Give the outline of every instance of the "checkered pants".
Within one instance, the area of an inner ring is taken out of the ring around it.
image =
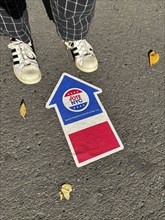
[[[50,0],[50,4],[52,12],[54,22],[55,22],[58,34],[66,41],[71,40],[79,40],[85,38],[89,30],[89,26],[93,17],[95,8],[95,4],[96,0]],[[33,39],[31,39],[30,28],[28,18],[28,13],[26,7],[26,0],[0,0],[0,35],[3,35],[19,39],[24,42],[27,43]]]

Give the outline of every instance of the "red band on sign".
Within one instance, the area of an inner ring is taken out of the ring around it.
[[[69,137],[71,141],[79,163],[86,161],[95,157],[113,150],[120,147],[120,145],[115,136],[108,122],[104,122],[97,125],[87,128],[71,134],[69,134]]]

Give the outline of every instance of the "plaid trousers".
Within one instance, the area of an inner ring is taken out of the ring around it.
[[[96,0],[50,0],[50,4],[54,23],[56,24],[57,32],[61,37],[65,41],[73,40],[77,40],[84,39],[88,33],[90,24],[92,19],[94,15],[95,7]],[[26,0],[0,0],[0,35],[2,35],[19,39],[24,42],[27,43],[31,41],[31,35],[26,4]]]

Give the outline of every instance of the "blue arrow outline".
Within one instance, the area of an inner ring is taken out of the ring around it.
[[[46,104],[46,108],[57,107],[59,111],[60,117],[62,118],[64,125],[66,125],[70,123],[73,123],[79,120],[86,119],[84,118],[90,117],[103,112],[102,107],[102,106],[98,100],[97,94],[99,94],[103,91],[101,89],[86,82],[77,78],[66,73],[63,73],[59,80],[50,97],[47,103]],[[62,99],[64,93],[69,89],[75,88],[75,87],[79,89],[84,90],[87,94],[89,98],[89,104],[87,108],[81,112],[74,112],[67,109],[64,105]]]

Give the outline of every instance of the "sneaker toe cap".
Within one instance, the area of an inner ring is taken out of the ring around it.
[[[35,66],[31,67],[27,67],[29,66],[25,67],[24,67],[20,75],[20,76],[22,80],[22,82],[26,83],[27,84],[33,84],[38,83],[41,79],[41,73],[38,67],[33,67]]]
[[[85,56],[83,60],[84,61],[78,61],[76,62],[76,66],[81,70],[85,72],[92,72],[96,70],[97,70],[98,66],[98,62],[95,56]]]

